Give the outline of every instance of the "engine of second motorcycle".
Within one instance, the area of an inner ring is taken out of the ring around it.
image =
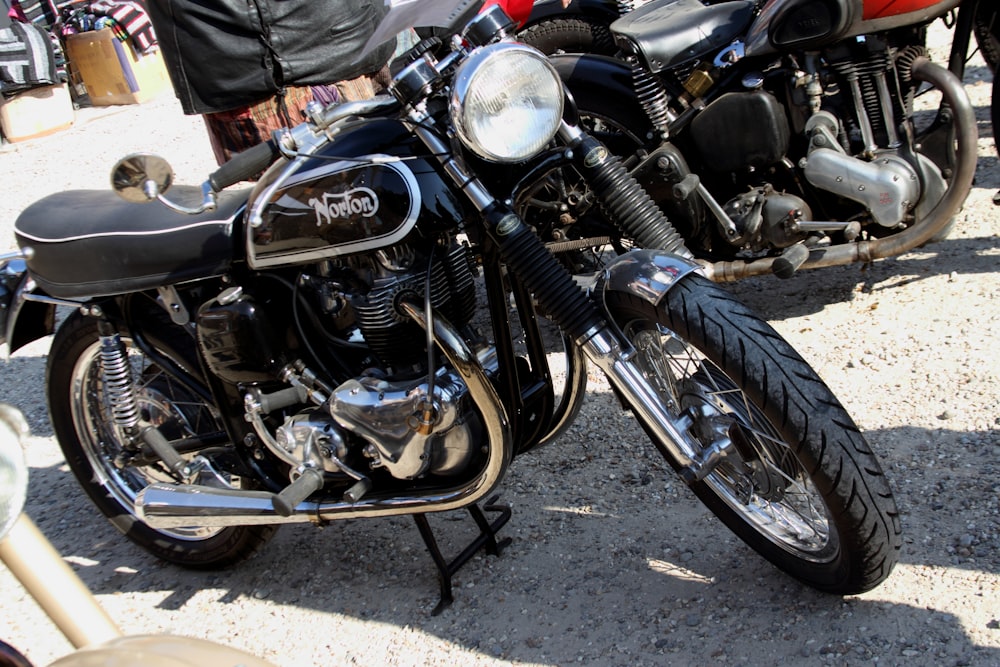
[[[274,362],[289,357],[270,312],[254,303],[252,296],[241,293],[237,299],[221,296],[204,305],[198,315],[198,340],[209,368],[225,381],[244,386],[246,418],[267,450],[288,465],[292,478],[307,467],[358,480],[379,469],[400,480],[463,474],[480,453],[481,421],[461,377],[437,354],[435,369],[427,369],[426,332],[398,306],[406,300],[423,309],[428,288],[432,312],[459,329],[470,322],[477,306],[474,267],[466,247],[456,242],[447,247],[399,246],[310,267],[298,277],[296,321],[308,320],[323,330],[300,348],[325,351],[325,360],[310,364],[301,360]],[[330,367],[355,370],[332,378]]]
[[[730,245],[755,251],[785,247],[809,237],[809,227],[822,237],[823,221],[855,221],[844,233],[865,227],[878,234],[902,228],[933,207],[946,187],[941,159],[916,152],[907,131],[914,85],[909,73],[912,61],[923,53],[920,46],[895,45],[877,36],[828,46],[821,55],[810,55],[766,75],[743,77],[746,90],[729,92],[714,99],[690,122],[689,141],[720,199],[733,224],[722,236]],[[811,217],[814,211],[823,217],[817,221]]]

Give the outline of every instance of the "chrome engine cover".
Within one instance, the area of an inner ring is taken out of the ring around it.
[[[917,172],[903,158],[887,153],[877,156],[872,162],[849,156],[829,148],[816,148],[810,152],[804,166],[804,173],[808,181],[817,187],[857,202],[865,206],[879,225],[890,228],[897,226],[920,199],[920,184]]]
[[[397,479],[413,479],[425,474],[452,475],[463,471],[474,455],[480,424],[477,413],[470,410],[466,400],[467,388],[457,375],[442,370],[435,379],[434,390],[435,422],[426,430],[420,422],[421,410],[429,389],[423,378],[410,382],[391,382],[371,377],[348,380],[335,390],[328,404],[331,415],[343,428],[365,439],[369,444],[364,453],[372,460],[372,467],[384,467]]]

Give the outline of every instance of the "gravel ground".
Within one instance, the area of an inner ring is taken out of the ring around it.
[[[516,461],[502,488],[502,500],[513,507],[513,518],[501,534],[513,540],[500,558],[479,556],[456,576],[456,603],[438,617],[429,614],[437,599],[437,578],[412,521],[402,518],[337,523],[324,529],[286,527],[262,553],[230,572],[190,572],[160,563],[122,539],[81,494],[52,437],[42,394],[48,340],[38,341],[0,367],[0,399],[22,407],[33,428],[27,452],[33,480],[27,510],[127,633],[168,632],[212,639],[251,651],[280,665],[562,665],[765,664],[1000,665],[1000,385],[998,374],[1000,211],[992,203],[1000,178],[988,116],[990,74],[975,58],[965,79],[981,122],[978,179],[953,235],[945,242],[872,265],[818,270],[787,282],[756,278],[733,289],[767,317],[823,375],[865,431],[891,478],[903,516],[905,546],[901,563],[886,583],[867,594],[842,598],[817,594],[782,575],[734,538],[672,477],[598,378],[572,431],[550,447]],[[53,137],[0,148],[0,225],[7,240],[16,211],[47,192],[78,187],[104,188],[114,159],[133,150],[154,149],[175,164],[179,182],[198,183],[214,165],[200,120],[184,117],[170,95],[140,106],[82,110],[73,129]],[[69,651],[69,646],[6,570],[0,572],[0,635],[41,665]],[[430,518],[449,553],[458,549],[469,528],[464,513],[448,513]]]

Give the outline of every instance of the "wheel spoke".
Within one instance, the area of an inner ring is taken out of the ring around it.
[[[729,506],[774,543],[805,558],[824,550],[831,538],[829,520],[818,492],[807,477],[781,434],[728,376],[693,347],[663,326],[652,329],[641,327],[629,332],[639,356],[639,362],[652,386],[660,393],[665,405],[678,415],[696,404],[708,405],[716,414],[712,419],[731,419],[739,430],[742,446],[734,446],[726,456],[726,462],[707,475],[705,481]],[[692,428],[691,433],[713,433],[711,428]],[[693,443],[699,449],[712,443]]]
[[[98,343],[94,343],[78,360],[74,373],[74,385],[80,389],[71,404],[71,412],[86,455],[100,484],[123,506],[132,510],[137,494],[151,483],[179,481],[159,461],[145,465],[121,465],[120,456],[128,451],[125,446],[126,437],[114,421],[110,398],[104,387]],[[134,383],[136,398],[143,418],[160,428],[170,440],[196,436],[204,432],[218,432],[222,429],[207,406],[191,398],[187,392],[158,367],[149,362],[145,354],[135,348],[127,338],[123,338]],[[180,528],[161,532],[177,539],[188,540],[208,539],[219,532],[219,528]]]

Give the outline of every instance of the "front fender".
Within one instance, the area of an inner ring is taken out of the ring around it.
[[[6,263],[0,266],[0,346],[7,345],[7,353],[9,354],[34,341],[54,332],[56,308],[53,304],[25,300],[24,295],[33,290],[33,282],[28,275],[23,260],[17,259]]]
[[[272,663],[241,650],[206,640],[172,635],[138,635],[117,638],[101,644],[84,647],[51,663],[50,667],[104,667],[112,664],[121,667],[199,667],[207,665],[217,665],[221,667],[239,665],[246,667],[273,667]]]
[[[685,276],[701,269],[700,265],[681,256],[654,249],[639,249],[620,255],[606,265],[596,286],[595,291],[601,302],[605,302],[605,295],[611,291],[631,294],[652,304],[657,304],[667,292]]]

